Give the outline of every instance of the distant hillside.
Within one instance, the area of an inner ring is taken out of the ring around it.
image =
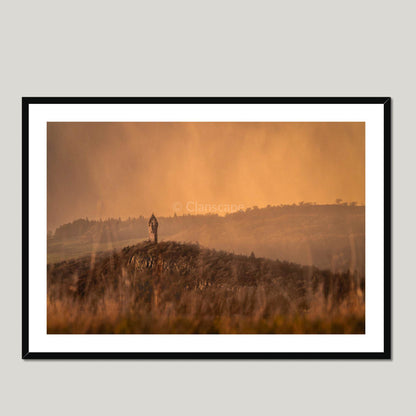
[[[336,205],[322,205],[303,204],[279,207],[255,208],[221,217],[216,215],[209,215],[166,217],[159,217],[159,240],[172,240],[186,242],[197,242],[206,247],[230,251],[239,254],[249,254],[253,252],[257,256],[290,261],[307,265],[315,265],[320,268],[328,269],[334,272],[350,270],[364,275],[365,265],[365,207],[344,204]],[[52,238],[48,238],[48,261],[53,262],[66,258],[75,257],[101,250],[117,248],[147,239],[147,219],[143,217],[125,220],[110,219],[105,221],[92,221],[81,219],[59,227]]]
[[[346,333],[364,333],[364,279],[349,273],[335,274],[312,267],[250,256],[236,255],[228,252],[205,249],[196,244],[181,244],[176,242],[167,241],[157,244],[145,242],[110,253],[102,253],[48,265],[48,333]]]

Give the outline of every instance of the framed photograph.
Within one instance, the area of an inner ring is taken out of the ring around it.
[[[391,98],[37,98],[22,98],[23,148],[23,237],[22,358],[188,358],[391,359],[391,209],[390,148]]]

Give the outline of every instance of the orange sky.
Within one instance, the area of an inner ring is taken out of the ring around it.
[[[48,229],[53,229],[63,223],[82,217],[95,218],[148,216],[154,211],[156,215],[173,216],[175,207],[184,210],[188,201],[197,201],[202,204],[234,204],[246,207],[284,204],[302,201],[333,204],[336,198],[365,203],[365,123],[176,123],[48,123]]]

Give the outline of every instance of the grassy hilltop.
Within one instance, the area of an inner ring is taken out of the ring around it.
[[[170,217],[158,217],[159,225],[159,239],[186,242],[197,242],[206,247],[248,255],[253,251],[256,256],[274,259],[284,259],[291,262],[316,266],[333,272],[356,271],[364,277],[365,269],[365,207],[352,204],[318,205],[303,203],[298,205],[282,206],[272,206],[265,208],[252,208],[221,217],[217,215],[190,215]],[[48,240],[48,262],[51,263],[109,249],[117,249],[143,241],[148,237],[146,217],[126,219],[110,219],[103,221],[80,219],[68,224],[61,225]]]
[[[48,265],[48,333],[364,333],[364,278],[349,272],[333,273],[310,266],[302,266],[291,263],[203,248],[196,244],[183,244],[167,240],[155,245],[147,241],[112,252],[96,253],[79,258]]]

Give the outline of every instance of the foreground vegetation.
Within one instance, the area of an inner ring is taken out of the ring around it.
[[[364,278],[349,272],[335,274],[309,266],[301,266],[291,263],[200,248],[198,244],[181,244],[174,242],[162,242],[158,244],[143,242],[134,246],[112,252],[92,254],[81,258],[48,265],[48,333],[364,333]]]

